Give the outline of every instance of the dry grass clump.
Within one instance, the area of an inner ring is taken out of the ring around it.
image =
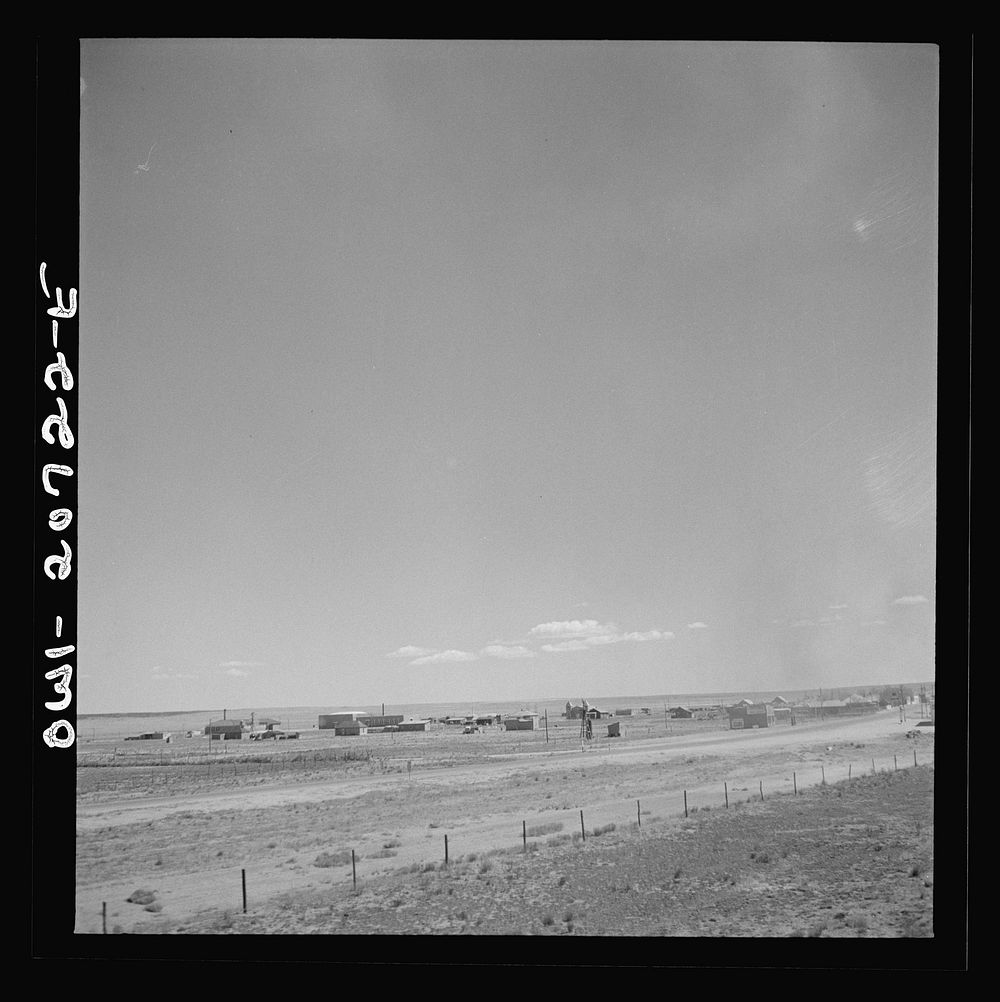
[[[321,868],[325,868],[343,866],[351,862],[351,850],[345,849],[333,853],[323,852],[318,855],[314,861],[314,865]]]
[[[537,837],[556,832],[562,831],[564,827],[563,822],[549,822],[526,828],[526,834],[530,837]]]
[[[594,827],[592,834],[596,837],[615,831],[617,826],[614,822],[603,826],[598,826]]]

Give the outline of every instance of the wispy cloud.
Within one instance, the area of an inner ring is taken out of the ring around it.
[[[237,667],[231,667],[226,670],[225,674],[232,677],[249,677],[249,672]]]
[[[539,630],[550,630],[549,636],[558,637],[561,633],[576,633],[568,639],[542,645],[540,649],[545,652],[554,653],[585,650],[596,647],[630,642],[635,643],[674,639],[674,633],[667,631],[657,630],[623,632],[613,624],[607,624],[603,626],[595,621],[590,620],[583,623],[576,621],[569,623],[550,623],[534,629]],[[551,630],[558,626],[561,630]],[[592,632],[597,627],[600,632]]]
[[[478,660],[474,653],[459,650],[449,649],[417,658],[409,663],[412,665],[418,665],[448,662],[465,662]]]
[[[436,653],[436,649],[431,649],[408,645],[387,654],[386,657],[395,658],[409,658],[420,657]]]
[[[591,649],[591,645],[584,640],[580,639],[573,639],[552,644],[543,644],[540,650],[550,653],[557,653]]]
[[[902,596],[894,600],[891,604],[895,606],[910,606],[928,603],[929,600],[924,595],[913,595],[911,596]]]
[[[590,619],[586,620],[557,621],[540,624],[532,628],[529,632],[529,636],[535,638],[584,637],[601,635],[618,632],[615,624],[608,624],[604,625],[595,620]]]
[[[224,668],[234,668],[257,667],[265,665],[261,662],[232,660],[220,663],[219,667]]]
[[[688,629],[706,629],[708,628],[706,623],[700,621],[696,621],[696,622],[688,624]]]
[[[493,657],[503,659],[510,659],[531,658],[536,656],[535,652],[521,645],[514,645],[492,644],[481,649],[479,654],[485,657]]]

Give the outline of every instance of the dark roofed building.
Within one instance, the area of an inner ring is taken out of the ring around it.
[[[222,720],[211,721],[206,727],[204,732],[212,740],[223,740],[242,739],[243,727],[241,720],[221,719]]]

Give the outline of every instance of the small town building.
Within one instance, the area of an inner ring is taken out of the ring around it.
[[[534,730],[538,729],[539,714],[532,712],[508,716],[504,720],[505,729],[509,731],[518,730]]]
[[[366,735],[368,732],[368,728],[358,720],[352,721],[344,721],[335,725],[333,729],[335,736],[353,736]]]
[[[212,740],[227,740],[242,739],[243,733],[243,725],[241,720],[221,719],[222,720],[211,721],[206,727],[204,733]]]
[[[669,715],[671,719],[691,719],[694,715],[694,711],[684,706],[678,706],[669,709]]]
[[[631,716],[633,712],[631,708],[625,708],[621,709],[614,709],[614,716],[616,717]]]
[[[424,732],[429,730],[429,720],[403,720],[401,719],[399,723],[395,725],[395,729],[401,732]]]
[[[765,703],[754,704],[745,700],[727,708],[730,725],[730,729],[746,729],[767,727],[773,724],[774,720],[772,705]]]
[[[614,720],[607,725],[607,733],[608,737],[621,737],[621,722],[617,720]]]
[[[362,718],[370,716],[366,711],[340,711],[338,712],[319,715],[318,724],[318,729],[336,729],[339,724],[356,723]]]
[[[394,726],[403,722],[404,718],[402,714],[391,714],[387,715],[367,715],[358,718],[359,722],[370,728],[384,728]]]

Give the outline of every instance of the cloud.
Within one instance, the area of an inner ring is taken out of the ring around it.
[[[700,621],[696,621],[696,622],[688,624],[688,629],[706,629],[708,628],[706,623]]]
[[[536,656],[534,652],[524,646],[518,645],[513,645],[491,644],[481,649],[480,654],[486,657],[494,657],[504,659],[530,658]]]
[[[410,662],[411,665],[419,665],[446,662],[465,662],[477,660],[477,656],[473,653],[451,649],[434,653],[420,657]]]
[[[542,645],[541,650],[551,653],[556,653],[579,650],[587,650],[592,647],[585,640],[577,639],[572,639],[553,644],[548,644]]]
[[[674,633],[657,629],[641,632],[621,632],[615,625],[607,625],[601,632],[590,635],[572,637],[566,640],[542,645],[541,650],[552,653],[585,650],[600,646],[629,642],[641,642],[674,639]],[[594,621],[587,621],[584,625],[589,629],[591,625],[600,626]],[[572,624],[543,624],[547,628],[557,625],[569,626]]]
[[[247,677],[249,673],[237,667],[231,667],[226,670],[225,674],[226,674],[232,677]]]
[[[234,660],[220,663],[219,667],[226,668],[233,668],[256,667],[262,666],[265,663],[253,661],[243,661]]]
[[[617,627],[613,624],[602,625],[595,620],[574,620],[570,621],[559,621],[546,623],[535,626],[529,632],[529,636],[534,637],[556,638],[561,637],[583,637],[600,635],[617,632]]]
[[[895,606],[909,606],[927,603],[929,600],[922,595],[915,595],[913,596],[902,596],[894,600],[891,604]]]
[[[407,645],[387,654],[386,657],[395,658],[409,658],[420,657],[435,654],[437,649],[430,649]]]

